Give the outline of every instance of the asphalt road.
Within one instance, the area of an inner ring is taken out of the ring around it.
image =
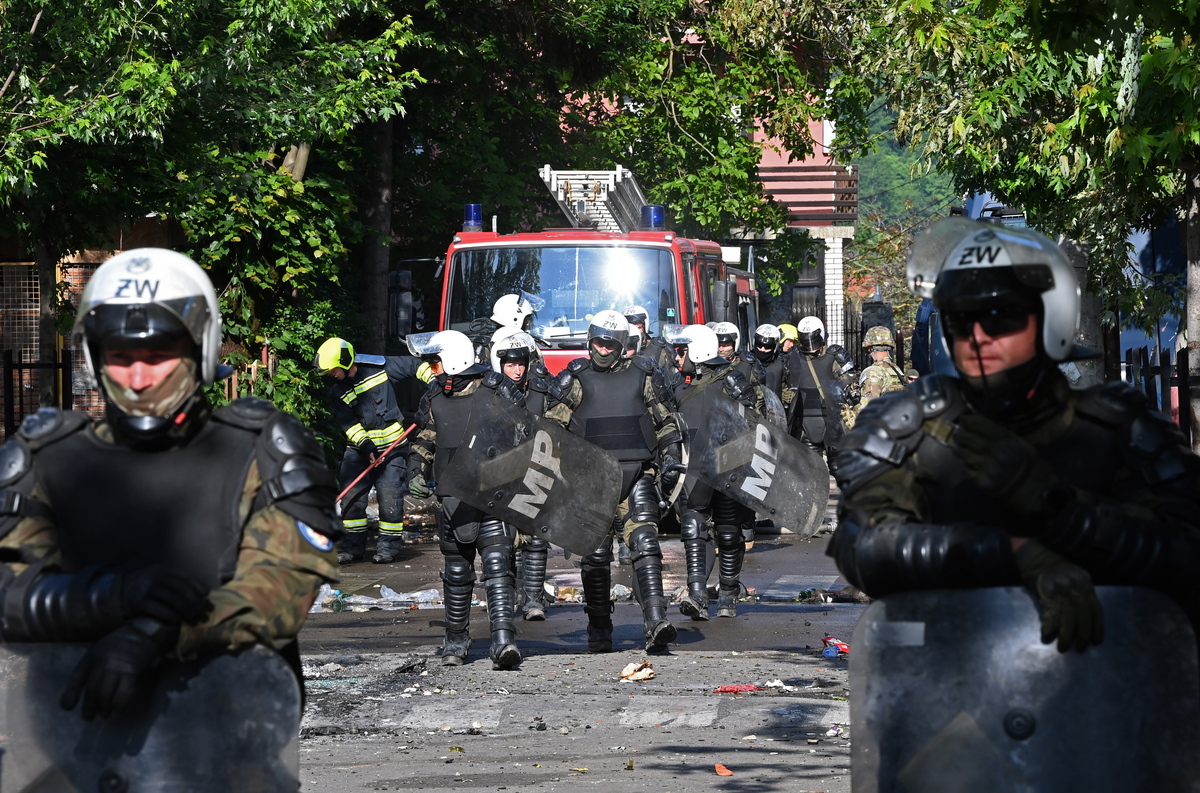
[[[300,744],[302,789],[338,792],[367,790],[572,791],[581,787],[623,792],[659,789],[849,793],[849,689],[844,658],[830,660],[820,655],[824,635],[848,640],[864,606],[854,603],[802,603],[796,597],[815,588],[835,592],[845,584],[824,552],[828,536],[807,540],[778,535],[759,537],[746,559],[743,581],[757,596],[756,602],[740,603],[738,618],[693,622],[670,610],[680,636],[668,655],[649,657],[656,677],[641,683],[620,682],[621,668],[643,660],[640,612],[633,603],[617,604],[614,654],[586,654],[585,620],[580,603],[555,604],[544,622],[518,622],[519,643],[526,659],[517,671],[493,671],[487,656],[487,623],[484,608],[472,609],[473,648],[466,666],[445,669],[436,654],[444,631],[441,608],[312,614],[300,637],[310,697]],[[355,564],[343,568],[342,592],[377,597],[383,585],[401,593],[440,588],[441,556],[431,541],[406,547],[405,557],[391,565]],[[666,590],[671,593],[686,580],[680,541],[663,537]],[[578,587],[578,568],[559,551],[553,551],[547,578],[556,587]],[[761,690],[737,694],[715,692],[729,684],[760,684]],[[614,566],[614,583],[629,584],[630,567]],[[718,763],[733,774],[719,775]]]

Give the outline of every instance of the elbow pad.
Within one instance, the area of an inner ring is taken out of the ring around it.
[[[871,528],[862,516],[852,515],[843,520],[826,553],[834,557],[842,574],[855,586],[875,598],[895,591],[1000,586],[1020,583],[1009,535],[994,527],[964,524],[949,525],[909,523],[895,517]]]
[[[113,574],[100,574],[94,567],[78,573],[39,575],[40,566],[34,566],[17,578],[3,593],[3,637],[5,641],[62,642],[92,641],[107,634],[121,625],[125,616],[122,607],[120,578]]]

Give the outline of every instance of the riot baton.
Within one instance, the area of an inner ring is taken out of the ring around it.
[[[389,453],[407,437],[416,427],[415,423],[409,427],[393,442],[368,465],[336,498],[335,503],[340,515],[340,503],[353,488],[372,470],[381,464]]]

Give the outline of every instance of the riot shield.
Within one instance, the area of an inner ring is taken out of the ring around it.
[[[704,424],[698,428],[692,444],[688,473],[737,501],[752,508],[763,517],[804,537],[812,536],[821,525],[829,495],[829,475],[827,466],[819,454],[792,438],[785,429],[747,409],[717,388],[709,388],[712,395],[705,407]]]
[[[472,412],[463,439],[437,483],[441,489],[468,504],[581,556],[592,553],[607,539],[621,493],[622,477],[619,462],[603,449],[522,408],[498,398],[478,401],[484,406]]]
[[[85,723],[78,710],[64,711],[58,703],[69,675],[86,650],[86,645],[44,644],[0,644],[0,793],[65,793],[77,791],[161,791],[167,793],[227,793],[231,791],[295,792],[298,788],[300,693],[296,678],[281,655],[262,647],[166,666],[140,690],[127,708],[109,717]]]
[[[1163,593],[1135,587],[1096,587],[1105,617],[1104,642],[1083,652],[1061,653],[1040,641],[1039,609],[1029,589],[1011,587],[893,593],[876,600],[860,618],[851,644],[850,663],[853,793],[1010,793],[1014,791],[1087,791],[1091,793],[1125,793],[1129,791],[1195,792],[1200,776],[1200,691],[1195,634],[1185,613]]]

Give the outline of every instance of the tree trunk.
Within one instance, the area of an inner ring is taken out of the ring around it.
[[[1187,282],[1186,324],[1188,355],[1188,380],[1186,409],[1190,409],[1192,433],[1191,439],[1193,451],[1200,452],[1200,433],[1197,429],[1197,418],[1200,414],[1200,162],[1190,162],[1185,169],[1186,185],[1185,215],[1186,233]]]
[[[53,363],[58,361],[58,335],[54,313],[57,284],[57,260],[43,240],[38,239],[35,243],[35,258],[39,284],[38,349],[38,360],[45,363]],[[59,405],[58,379],[53,370],[43,369],[38,371],[39,393],[39,405],[43,407]],[[69,388],[69,374],[66,379]]]
[[[390,259],[392,199],[392,142],[393,124],[390,119],[368,125],[368,186],[364,204],[364,211],[368,232],[363,247],[363,267],[365,291],[363,305],[368,327],[363,351],[372,354],[385,354],[387,322],[388,274]]]

